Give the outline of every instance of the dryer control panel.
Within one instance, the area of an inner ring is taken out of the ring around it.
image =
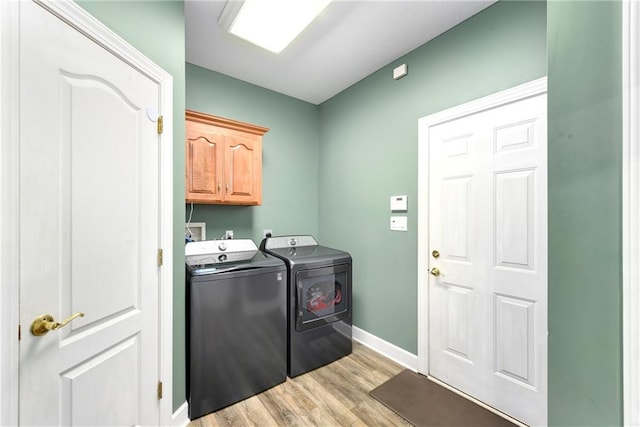
[[[265,250],[273,249],[288,248],[292,247],[313,246],[318,246],[318,242],[310,235],[293,235],[289,236],[278,236],[267,238],[265,244]]]

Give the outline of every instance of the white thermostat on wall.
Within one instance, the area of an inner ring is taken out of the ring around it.
[[[407,195],[400,195],[396,196],[391,196],[390,199],[390,210],[393,211],[406,211],[407,209]]]

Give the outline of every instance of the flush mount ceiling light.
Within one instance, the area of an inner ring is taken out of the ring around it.
[[[228,0],[218,20],[218,21],[228,32],[275,53],[279,53],[309,25],[313,20],[328,4],[332,0],[246,0],[242,1]]]

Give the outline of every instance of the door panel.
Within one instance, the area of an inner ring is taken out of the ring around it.
[[[255,177],[254,170],[255,168],[253,160],[254,156],[254,151],[250,140],[244,138],[227,136],[227,152],[229,163],[228,177],[227,181],[230,185],[229,194],[237,196],[248,196],[252,194],[253,190],[252,182]]]
[[[209,201],[219,201],[223,199],[222,188],[222,156],[223,136],[221,132],[217,132],[210,126],[187,120],[186,125],[186,174],[187,192],[191,198]]]
[[[244,136],[237,132],[231,132],[225,136],[225,164],[224,169],[226,190],[225,197],[226,202],[244,202],[255,200],[261,192],[262,167],[261,166],[261,144],[258,137],[249,138]]]
[[[110,425],[159,424],[159,407],[156,391],[158,379],[158,297],[159,271],[156,258],[159,245],[159,168],[158,135],[154,117],[149,117],[147,111],[160,109],[158,84],[33,2],[20,2],[20,219],[20,320],[23,330],[20,345],[20,377],[19,416],[21,425]],[[36,316],[49,313],[59,322],[77,311],[86,314],[64,327],[38,337],[29,332],[29,325]]]
[[[473,363],[470,353],[470,337],[469,310],[471,289],[461,286],[446,284],[447,298],[446,305],[447,309],[446,318],[446,323],[447,327],[446,332],[446,346],[445,351],[470,363]]]
[[[442,255],[430,258],[430,267],[439,269],[440,274],[429,277],[429,374],[525,423],[546,424],[546,355],[547,350],[546,281],[546,209],[546,95],[541,95],[438,124],[429,128],[429,255],[436,249]]]
[[[510,150],[516,150],[530,148],[534,148],[535,141],[534,134],[536,120],[528,120],[520,123],[515,123],[497,127],[494,130],[494,152],[497,154],[507,152]]]
[[[131,102],[109,84],[96,76],[71,76],[63,71],[61,78],[60,130],[63,136],[60,140],[60,198],[56,203],[61,209],[60,246],[60,260],[62,313],[85,311],[91,315],[76,320],[69,325],[71,330],[88,325],[98,326],[115,315],[139,308],[139,284],[137,279],[141,274],[136,235],[141,226],[140,210],[138,201],[142,200],[140,176],[141,172],[140,148],[137,143],[137,123],[141,112],[133,107]],[[104,126],[101,137],[91,135]],[[89,236],[100,236],[100,245]],[[103,118],[105,109],[110,114]]]
[[[469,245],[471,240],[470,229],[472,213],[470,211],[470,186],[473,176],[463,176],[461,177],[453,177],[443,180],[442,186],[443,190],[442,199],[442,214],[443,222],[442,226],[444,255],[447,259],[471,262]]]
[[[495,232],[496,266],[534,270],[535,225],[536,210],[534,197],[536,178],[534,169],[529,170],[501,172],[495,174]]]
[[[133,420],[137,419],[136,412],[141,403],[137,398],[132,399],[126,394],[121,392],[123,387],[135,391],[139,386],[137,378],[142,374],[138,371],[138,354],[140,350],[140,340],[138,336],[134,336],[107,349],[60,374],[61,378],[61,400],[69,403],[62,408],[62,425],[94,425],[101,420],[108,420],[115,425],[128,425]],[[95,399],[96,384],[104,384],[101,388],[101,392],[111,397],[106,405],[103,399]],[[112,381],[104,383],[105,378],[119,378],[118,382]]]
[[[496,323],[496,343],[495,362],[496,372],[518,382],[521,382],[530,386],[534,386],[533,382],[536,377],[535,355],[534,350],[535,334],[535,306],[533,302],[525,300],[502,295],[495,295]]]

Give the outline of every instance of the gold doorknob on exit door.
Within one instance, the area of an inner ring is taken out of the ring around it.
[[[50,331],[59,329],[65,326],[73,320],[79,317],[84,317],[85,314],[81,312],[77,312],[61,322],[56,322],[51,314],[47,314],[38,316],[32,321],[30,330],[32,334],[36,336],[40,336],[44,335]]]
[[[443,276],[444,278],[444,276],[437,267],[435,267],[430,270],[430,274],[436,277]]]

